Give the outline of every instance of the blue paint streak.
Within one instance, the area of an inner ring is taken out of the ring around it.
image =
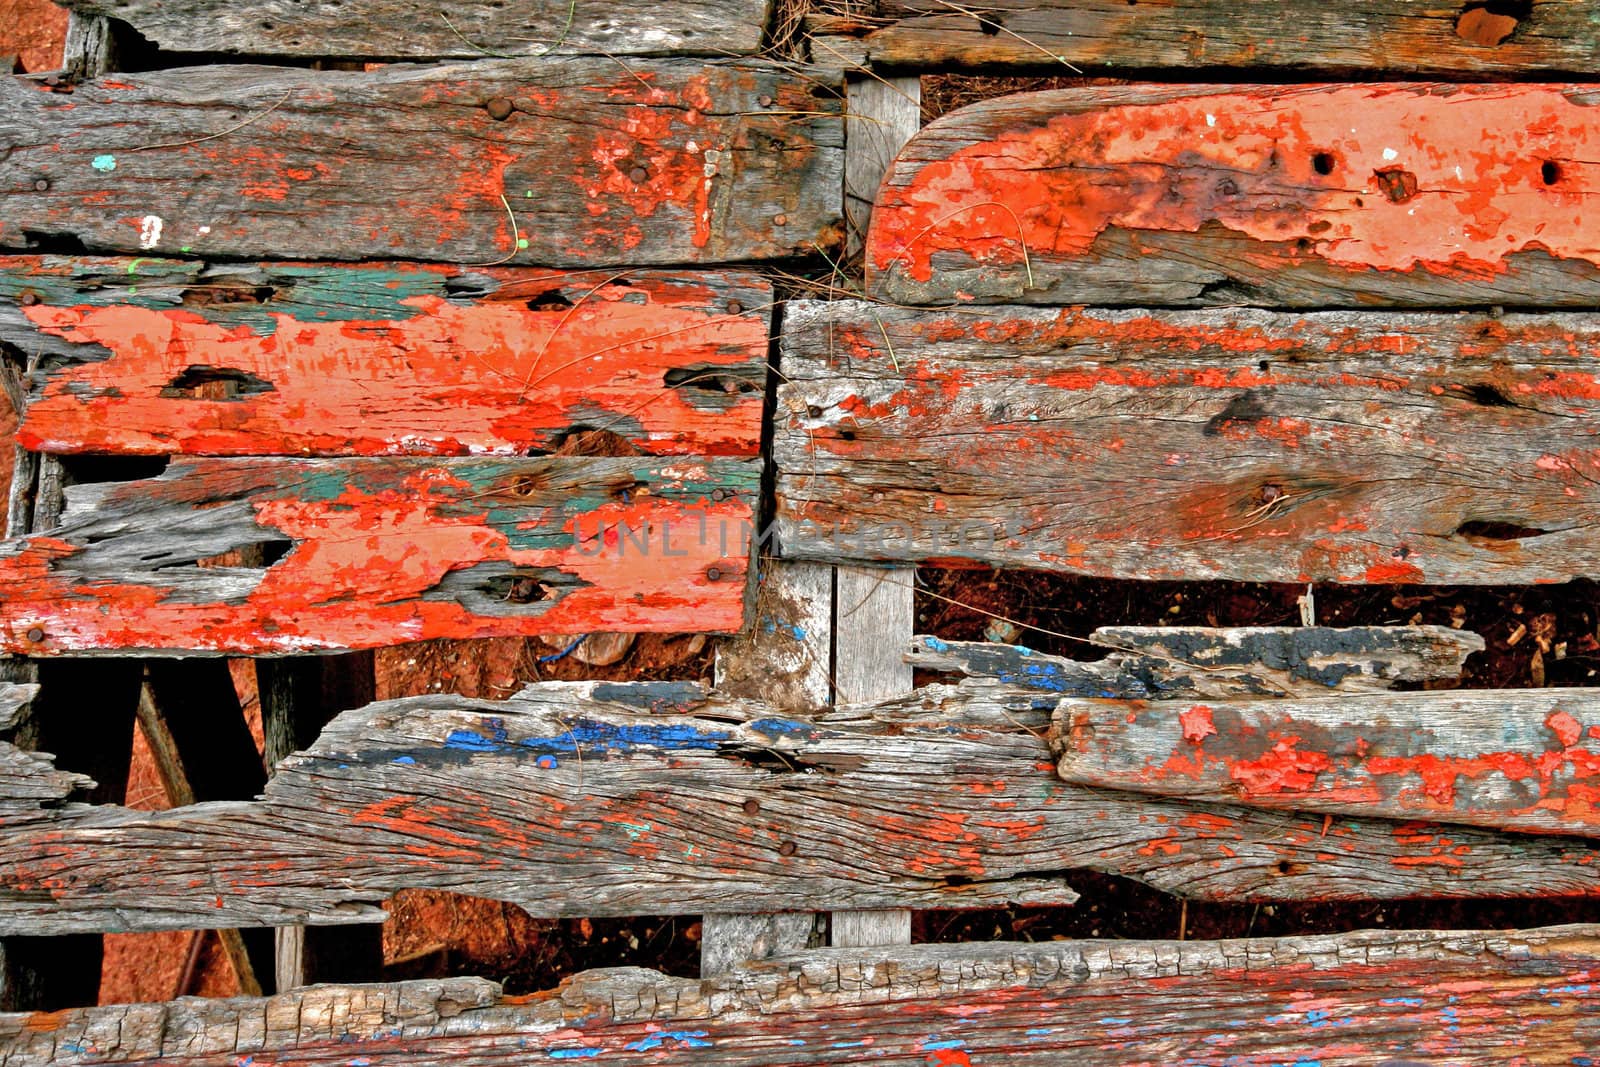
[[[541,769],[549,770],[557,768],[558,762],[554,756],[547,754],[539,756],[535,764]]]
[[[687,1048],[704,1048],[713,1046],[714,1042],[705,1039],[707,1031],[663,1031],[625,1046],[627,1050],[640,1051],[649,1051],[659,1047],[669,1040],[676,1041]]]
[[[816,732],[812,724],[793,720],[769,717],[753,721],[749,724],[751,728],[771,739],[794,739],[805,740],[811,738]]]
[[[948,652],[950,647],[948,643],[934,636],[925,636],[924,641],[925,647],[936,652]]]
[[[1103,1025],[1124,1025],[1132,1022],[1131,1017],[1103,1017],[1097,1021]]]
[[[415,764],[415,760],[412,756],[401,755],[390,762],[398,764]]]
[[[1024,1032],[1028,1036],[1041,1036],[1053,1034],[1054,1028],[1032,1028]]]
[[[624,752],[643,747],[670,751],[695,749],[715,750],[720,742],[733,736],[726,730],[701,730],[689,725],[661,724],[638,724],[626,725],[580,720],[565,732],[548,737],[532,737],[511,743],[500,720],[484,720],[489,733],[464,729],[453,730],[444,741],[445,747],[472,752],[505,752],[521,748],[538,751],[577,753],[581,747],[597,753],[604,753],[613,750]]]
[[[965,1047],[966,1041],[959,1039],[953,1039],[949,1040],[930,1040],[925,1042],[923,1046],[924,1050],[951,1049],[957,1049]]]
[[[1415,997],[1398,997],[1380,1000],[1380,1005],[1387,1006],[1406,1006],[1419,1007],[1424,1004],[1424,999]]]
[[[1306,1021],[1314,1028],[1331,1025],[1328,1020],[1330,1014],[1324,1010],[1311,1009],[1306,1012]]]
[[[552,1058],[589,1058],[599,1056],[602,1050],[595,1048],[570,1048],[549,1050],[548,1055]]]

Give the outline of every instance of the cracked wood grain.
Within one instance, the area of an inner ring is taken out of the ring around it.
[[[604,429],[650,454],[757,455],[772,299],[770,285],[754,274],[630,272],[620,277],[527,269],[423,265],[213,264],[181,259],[0,256],[0,340],[30,358],[30,392],[18,438],[26,448],[53,453],[261,455],[520,454],[553,450],[583,429]]]
[[[1133,877],[1170,892],[1211,900],[1359,899],[1600,894],[1599,853],[1581,838],[1517,836],[1418,822],[1319,816],[1124,795],[1062,782],[1045,735],[1055,697],[971,680],[809,718],[782,715],[759,703],[718,698],[685,683],[546,683],[501,703],[440,695],[380,703],[338,716],[310,750],[285,761],[257,803],[215,803],[156,813],[71,804],[5,820],[0,838],[0,934],[378,921],[377,903],[403,888],[440,888],[517,903],[539,917],[1069,903],[1069,870],[1086,868]]]
[[[701,55],[718,57],[758,52],[770,5],[769,0],[670,0],[626,9],[596,0],[543,0],[510,8],[493,0],[468,0],[433,9],[390,0],[349,0],[339,5],[295,3],[291,0],[257,0],[245,6],[213,0],[69,0],[73,12],[109,16],[126,23],[165,51],[327,57],[476,59],[493,55],[538,57],[550,54],[584,53],[629,56]]]
[[[784,558],[824,561],[946,561],[1136,579],[1505,584],[1557,581],[1599,574],[1600,446],[1592,430],[1600,399],[1591,353],[1600,349],[1600,320],[1585,314],[1463,314],[987,308],[918,310],[855,302],[806,303],[787,308],[774,436],[777,540]]]
[[[802,78],[782,66],[749,61],[656,60],[624,65],[611,58],[552,58],[428,66],[394,65],[371,71],[317,71],[265,66],[193,67],[101,78],[62,95],[21,79],[0,79],[0,185],[11,190],[0,226],[0,249],[79,242],[89,250],[172,256],[359,260],[383,257],[475,264],[535,263],[551,266],[702,264],[780,257],[842,242],[842,86],[837,72],[815,69]]]
[[[886,301],[921,305],[976,300],[1051,304],[1341,306],[1592,306],[1600,292],[1600,226],[1584,206],[1600,187],[1600,171],[1588,163],[1600,128],[1595,92],[1580,86],[1538,85],[1349,84],[1271,87],[1086,87],[1000,97],[964,108],[927,126],[905,146],[879,192],[866,249],[868,293]]]
[[[0,1016],[0,1065],[162,1063],[176,1067],[269,1062],[280,1067],[329,1067],[353,1062],[507,1064],[571,1058],[623,1063],[834,1064],[868,1049],[874,1063],[951,1065],[1025,1059],[1112,1067],[1218,1061],[1247,1065],[1313,1061],[1330,1067],[1387,1062],[1470,1065],[1581,1059],[1600,1042],[1600,1020],[1590,986],[1600,978],[1600,931],[1588,925],[1505,932],[1376,931],[1250,941],[989,943],[814,950],[790,954],[704,980],[670,977],[635,967],[581,972],[550,993],[511,998],[483,978],[451,978],[366,986],[321,985],[266,998],[200,999]]]
[[[0,648],[17,653],[272,654],[374,647],[408,640],[627,630],[734,631],[742,624],[748,534],[760,471],[748,460],[558,456],[509,459],[190,459],[173,462],[159,478],[72,486],[61,528],[0,546]],[[258,547],[267,553],[265,566],[211,566],[220,554]]]
[[[1278,701],[1159,701],[1138,704],[1064,700],[1055,712],[1052,735],[1063,779],[1080,784],[1197,800],[1400,819],[1424,819],[1517,831],[1600,836],[1600,698],[1589,689],[1541,689],[1345,695]]]

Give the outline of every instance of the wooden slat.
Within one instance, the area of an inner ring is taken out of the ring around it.
[[[683,683],[551,683],[502,703],[438,696],[377,704],[336,718],[310,751],[283,764],[261,803],[220,803],[155,813],[77,806],[6,822],[0,835],[0,934],[379,921],[377,903],[402,888],[442,888],[516,903],[539,916],[724,913],[739,911],[1065,904],[1076,898],[1062,875],[1077,866],[1129,876],[1178,894],[1220,900],[1600,895],[1600,852],[1582,839],[1506,835],[1427,823],[1341,818],[1142,798],[1062,782],[1045,735],[1054,699],[971,680],[809,720],[777,715],[761,704],[709,699]]]
[[[112,77],[78,86],[68,99],[16,79],[0,79],[0,105],[13,147],[0,163],[0,184],[10,191],[0,229],[0,249],[75,238],[91,249],[165,255],[358,260],[382,256],[473,264],[517,262],[560,266],[702,264],[782,256],[841,241],[842,141],[838,75],[818,70],[801,75],[771,64],[683,60],[627,64],[606,58],[551,59],[389,67],[366,73],[272,67],[195,67]]]
[[[1517,74],[1569,72],[1590,76],[1596,43],[1591,7],[1582,0],[1540,0],[1538,4],[1486,3],[1425,4],[1409,0],[1278,0],[1272,3],[1238,4],[1223,0],[1165,0],[1159,3],[1098,0],[884,0],[857,13],[809,15],[808,24],[817,56],[885,68],[947,72],[951,66],[1092,72],[1235,67],[1273,70],[1370,73],[1471,72]]]
[[[1565,86],[1388,84],[1266,87],[1097,87],[1001,97],[970,106],[929,125],[904,148],[878,196],[866,253],[870,293],[893,302],[926,304],[975,299],[1043,303],[1339,305],[1593,305],[1600,296],[1600,224],[1583,207],[1600,187],[1591,146],[1600,135],[1594,90]]]
[[[370,986],[321,986],[263,999],[200,1000],[0,1016],[0,1065],[160,1063],[181,1067],[243,1062],[292,1067],[356,1063],[453,1063],[465,1067],[594,1058],[606,1063],[831,1064],[862,1061],[917,1066],[1047,1061],[1110,1067],[1204,1063],[1268,1065],[1583,1063],[1600,1040],[1600,1007],[1591,988],[1600,978],[1600,929],[1586,925],[1518,932],[1366,932],[1287,939],[1209,942],[1096,942],[951,944],[800,952],[706,980],[678,978],[632,967],[584,972],[547,996],[507,997],[482,978],[454,978]]]
[[[39,363],[19,438],[26,448],[54,452],[292,455],[525,453],[552,449],[577,428],[604,429],[653,454],[757,455],[772,291],[761,278],[745,273],[671,274],[640,272],[612,279],[600,274],[398,264],[349,266],[205,264],[194,261],[73,257],[0,257],[0,338]]]
[[[1600,692],[1588,689],[1542,689],[1375,694],[1272,701],[1126,703],[1066,700],[1056,710],[1053,738],[1061,755],[1060,774],[1074,783],[1201,800],[1403,819],[1419,818],[1521,831],[1600,836]]]
[[[792,305],[786,312],[775,438],[778,540],[786,557],[823,561],[937,559],[1140,579],[1464,583],[1529,583],[1600,574],[1600,536],[1591,520],[1600,495],[1600,444],[1593,431],[1600,395],[1592,353],[1600,350],[1600,320],[1588,315],[1432,315],[1413,313],[983,309],[917,311],[837,301]]]
[[[735,631],[743,620],[745,545],[759,473],[754,461],[555,457],[515,459],[186,460],[173,463],[160,478],[72,487],[63,528],[0,549],[0,648],[35,655],[120,650],[157,654],[223,653],[270,654],[376,646],[410,640],[628,630]],[[288,553],[266,567],[199,565],[219,554],[263,544]]]
[[[12,730],[25,717],[29,704],[38,692],[39,686],[35,683],[22,683],[0,682],[0,731]]]
[[[435,9],[395,0],[346,0],[342,5],[261,0],[244,5],[213,0],[72,0],[74,12],[110,16],[133,26],[142,36],[170,52],[208,52],[323,57],[412,58],[527,56],[579,52],[625,55],[733,55],[759,51],[770,0],[657,0],[647,5],[623,9],[602,0],[552,0],[510,7],[494,0],[470,0]]]

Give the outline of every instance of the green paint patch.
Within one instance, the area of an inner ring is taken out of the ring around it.
[[[91,165],[97,172],[108,173],[116,169],[117,163],[115,156],[111,154],[102,154],[97,156],[91,161]]]

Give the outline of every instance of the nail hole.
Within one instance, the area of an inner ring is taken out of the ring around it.
[[[1544,529],[1527,526],[1515,522],[1472,520],[1458,524],[1454,532],[1457,536],[1481,540],[1496,541],[1514,541],[1539,537],[1550,532]]]
[[[1312,158],[1312,164],[1315,171],[1321,175],[1328,175],[1332,173],[1335,164],[1334,157],[1329,152],[1316,152]]]
[[[570,309],[575,305],[558,289],[552,289],[537,294],[527,300],[526,305],[530,310],[539,311],[557,311]]]
[[[780,844],[778,850],[779,854],[786,857],[792,856],[797,852],[797,847],[795,843],[791,841],[785,841]]]
[[[1549,186],[1556,184],[1562,176],[1560,165],[1554,161],[1546,160],[1541,164],[1540,173],[1544,185]]]
[[[1514,408],[1521,406],[1510,398],[1497,386],[1491,383],[1481,382],[1459,386],[1460,391],[1473,402],[1482,406]]]

